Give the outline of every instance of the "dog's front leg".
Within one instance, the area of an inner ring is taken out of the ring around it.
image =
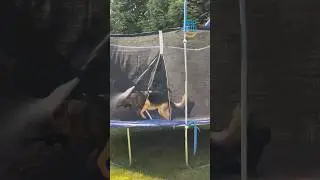
[[[144,114],[145,111],[147,111],[143,109],[140,111],[138,111],[138,113],[143,119],[147,119],[147,118]]]
[[[142,118],[147,119],[147,118],[144,114],[145,111],[147,111],[149,106],[150,106],[150,102],[147,100],[142,108],[139,113]]]

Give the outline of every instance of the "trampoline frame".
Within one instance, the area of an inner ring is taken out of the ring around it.
[[[191,120],[190,119],[186,125],[183,120],[173,120],[171,121],[159,119],[147,120],[126,121],[115,120],[111,120],[110,123],[110,127],[115,126],[115,128],[121,128],[116,124],[121,122],[121,124],[127,124],[126,131],[127,136],[128,154],[129,166],[133,165],[132,164],[132,152],[131,135],[130,128],[137,127],[142,127],[142,126],[138,124],[145,124],[145,127],[149,127],[151,126],[146,123],[147,122],[152,122],[149,124],[154,124],[150,127],[164,127],[162,126],[164,125],[155,125],[158,124],[153,122],[156,121],[162,122],[167,124],[166,127],[170,126],[177,127],[189,127],[187,128],[193,127],[194,129],[193,135],[194,135],[193,149],[193,153],[194,157],[196,154],[197,146],[198,133],[199,127],[197,126],[201,126],[210,125],[210,118],[202,118],[204,119]],[[188,146],[185,146],[185,152],[188,152]],[[189,155],[185,156],[186,163],[188,160]],[[188,137],[186,137],[185,141],[188,141]],[[190,164],[186,164],[187,166]]]

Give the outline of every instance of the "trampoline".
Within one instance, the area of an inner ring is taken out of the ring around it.
[[[118,112],[118,109],[111,109],[110,118],[110,128],[126,128],[128,144],[129,164],[132,164],[130,128],[175,127],[185,127],[185,162],[188,167],[189,164],[188,159],[189,155],[188,148],[188,129],[193,128],[194,137],[193,146],[193,153],[195,156],[197,147],[198,126],[206,125],[210,125],[210,39],[210,31],[197,31],[197,36],[191,40],[191,44],[187,47],[187,31],[186,24],[187,20],[186,13],[186,2],[185,5],[184,32],[178,30],[164,33],[160,31],[153,34],[148,33],[144,37],[141,33],[138,37],[119,35],[110,35],[110,94],[117,94],[125,92],[133,86],[133,91],[145,91],[154,90],[166,93],[169,101],[178,102],[184,94],[187,99],[182,112],[176,113],[172,110],[169,121],[151,115],[147,110],[148,120],[143,119],[137,115],[137,109],[125,109]],[[191,107],[189,101],[194,103]]]
[[[176,46],[174,46],[174,42],[170,41],[172,35],[178,38],[179,32],[169,32],[165,33],[159,32],[159,36],[153,35],[135,37],[115,37],[111,35],[112,42],[110,46],[111,62],[110,76],[112,80],[111,87],[111,94],[122,92],[135,85],[135,90],[141,90],[154,89],[159,90],[170,89],[169,99],[176,101],[185,93],[185,85],[187,85],[188,94],[188,98],[195,103],[187,119],[182,116],[169,120],[165,120],[157,118],[153,118],[149,116],[149,121],[137,116],[135,111],[126,110],[119,113],[111,113],[110,128],[127,128],[128,152],[130,166],[132,163],[130,128],[179,127],[185,127],[185,129],[193,128],[193,153],[195,156],[197,150],[198,126],[210,125],[210,45],[206,44],[196,48],[186,48],[186,54],[188,57],[188,65],[187,69],[189,72],[187,82],[185,82],[184,57],[184,48]],[[185,157],[186,165],[188,165],[188,155],[187,132],[185,135]],[[138,39],[152,39],[151,41],[145,40],[154,43],[150,45],[142,44],[133,44],[140,41]],[[200,35],[209,36],[210,31],[205,31]],[[135,41],[129,45],[122,45],[121,42],[130,42]],[[127,117],[123,114],[129,114]],[[153,82],[149,83],[152,78]]]
[[[145,128],[152,127],[180,127],[185,126],[185,121],[183,120],[166,121],[161,119],[153,119],[151,120],[143,120],[131,121],[111,120],[111,128],[124,128],[141,127]],[[188,126],[199,125],[206,125],[210,123],[210,119],[206,118],[202,118],[204,119],[196,119],[198,120],[192,119],[188,119]]]

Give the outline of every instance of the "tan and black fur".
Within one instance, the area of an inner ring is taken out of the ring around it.
[[[149,93],[149,97],[146,93],[140,92],[134,92],[130,94],[130,96],[123,101],[120,106],[129,107],[135,107],[139,109],[138,113],[141,117],[145,119],[148,118],[143,114],[148,110],[157,110],[160,116],[168,120],[171,120],[170,116],[172,111],[172,108],[182,108],[185,104],[186,97],[184,94],[180,102],[176,103],[177,102],[168,101],[168,97],[165,95],[161,93],[157,92],[153,92]]]

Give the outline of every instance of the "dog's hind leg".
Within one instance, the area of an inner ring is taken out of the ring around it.
[[[159,115],[166,119],[166,120],[170,120],[170,107],[169,109],[168,105],[163,105],[159,107],[158,110]]]
[[[166,120],[170,120],[170,116],[169,109],[167,111],[166,109],[163,113],[163,115]]]

